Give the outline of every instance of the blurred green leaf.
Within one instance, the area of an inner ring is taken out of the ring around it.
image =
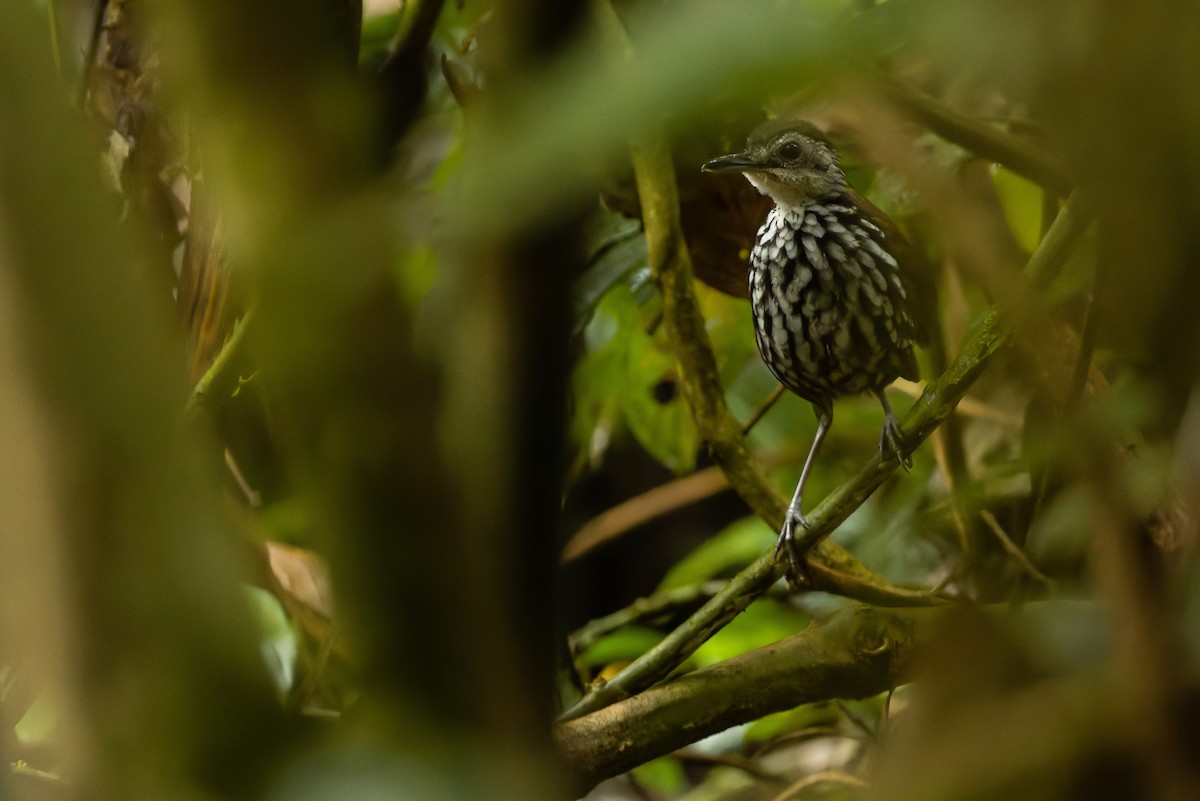
[[[640,656],[661,641],[663,634],[655,630],[636,626],[625,626],[596,640],[577,660],[582,666],[599,667],[616,662],[630,661]]]
[[[1035,250],[1041,238],[1043,190],[1035,184],[1017,175],[1006,168],[996,165],[992,171],[994,186],[1006,219],[1013,234],[1021,248],[1028,253]]]
[[[420,244],[409,249],[402,255],[397,273],[399,279],[397,283],[402,296],[410,308],[416,308],[426,298],[436,279],[438,268],[438,256],[435,248],[427,244]]]
[[[58,697],[61,689],[51,686],[42,688],[25,713],[13,728],[13,734],[25,748],[52,746],[58,743],[63,733],[60,729],[61,715],[61,702]]]
[[[658,356],[647,353],[645,359],[634,368],[644,370],[643,375],[651,375],[661,369],[660,377],[651,385],[635,384],[632,392],[623,399],[625,419],[631,431],[645,449],[666,467],[679,475],[693,470],[699,444],[690,413],[677,390],[674,377],[667,372],[673,365],[673,361],[663,362]]]
[[[708,538],[669,570],[659,586],[659,590],[693,585],[743,567],[751,562],[775,543],[775,533],[759,517],[746,517],[733,523],[715,535]]]
[[[311,542],[316,515],[310,500],[300,495],[294,495],[266,505],[259,510],[258,522],[261,527],[264,539],[272,539],[294,544],[302,544]]]
[[[260,648],[266,667],[281,697],[285,697],[292,687],[295,677],[296,660],[299,654],[299,643],[297,633],[292,626],[282,605],[274,595],[258,587],[246,586],[245,592],[254,618],[258,626]]]
[[[360,42],[359,63],[366,69],[373,69],[379,66],[385,58],[392,40],[399,28],[402,17],[400,10],[365,18],[362,25]]]
[[[754,449],[767,453],[778,453],[790,449],[796,451],[798,460],[802,458],[816,427],[816,418],[809,403],[789,392],[785,392],[749,433],[748,440]],[[778,382],[755,352],[728,384],[727,396],[731,411],[737,419],[744,421],[756,413],[779,386]]]
[[[718,364],[719,375],[724,386],[731,386],[751,362],[760,360],[754,338],[752,318],[749,301],[733,297],[697,282],[696,293]]]
[[[757,780],[741,769],[722,765],[717,765],[707,772],[700,784],[688,791],[675,797],[677,801],[725,801],[729,799],[754,798],[760,793]]]
[[[1120,484],[1125,493],[1129,507],[1138,515],[1149,517],[1170,502],[1169,495],[1172,489],[1172,481],[1174,464],[1173,454],[1168,448],[1152,443],[1145,443],[1139,450],[1139,458],[1125,464],[1120,477]]]
[[[604,295],[618,283],[623,281],[635,286],[649,279],[645,241],[640,222],[612,212],[600,212],[590,218],[584,236],[584,245],[588,261],[586,271],[576,280],[572,293],[574,326],[573,334],[578,334],[587,324]]]
[[[798,633],[807,627],[811,619],[806,613],[780,603],[760,601],[749,607],[696,651],[692,658],[698,666],[713,664],[775,642]]]
[[[1064,266],[1059,276],[1045,292],[1045,301],[1048,306],[1054,306],[1086,295],[1090,292],[1096,276],[1097,252],[1097,244],[1095,235],[1086,235],[1080,241]]]
[[[682,473],[693,468],[698,442],[689,411],[675,387],[675,362],[659,331],[653,335],[647,332],[646,314],[628,285],[618,284],[602,299],[584,333],[588,351],[577,366],[573,380],[575,413],[571,431],[580,448],[589,443],[598,423],[615,408],[630,431],[646,451],[671,470]]]
[[[744,736],[747,742],[767,742],[790,733],[816,727],[834,727],[838,725],[841,715],[837,706],[831,702],[823,702],[803,705],[792,709],[766,716],[751,724],[747,729]]]
[[[1092,512],[1090,499],[1083,487],[1071,487],[1057,494],[1032,523],[1027,536],[1026,550],[1032,561],[1038,566],[1070,565],[1077,562],[1086,554],[1090,537]]]
[[[678,793],[687,786],[687,780],[682,765],[678,759],[671,757],[664,757],[642,764],[633,770],[633,776],[641,785],[652,792],[668,794]]]
[[[636,59],[626,59],[620,48],[598,37],[586,39],[503,109],[503,122],[497,116],[487,120],[495,135],[477,143],[463,181],[445,198],[460,218],[494,231],[522,224],[582,194],[592,181],[582,166],[617,157],[624,150],[629,132],[659,124],[669,108],[682,112],[674,122],[682,126],[720,94],[736,87],[748,94],[758,88],[799,85],[837,69],[869,64],[904,41],[909,32],[911,3],[891,1],[865,14],[832,13],[824,3],[785,3],[763,0],[747,3],[699,2],[680,15],[673,6],[644,6],[629,13],[626,23],[637,50]],[[481,109],[481,117],[499,110]],[[530,185],[542,191],[529,193]]]

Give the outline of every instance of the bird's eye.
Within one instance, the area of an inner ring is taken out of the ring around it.
[[[787,161],[794,161],[800,158],[802,154],[802,149],[799,143],[795,141],[788,141],[780,146],[777,152],[780,157]]]

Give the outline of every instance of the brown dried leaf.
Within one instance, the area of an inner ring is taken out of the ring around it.
[[[307,634],[319,642],[328,637],[332,629],[334,617],[333,596],[327,567],[322,559],[312,551],[275,541],[268,541],[264,545],[271,576],[276,586],[276,593],[290,616],[299,622]]]

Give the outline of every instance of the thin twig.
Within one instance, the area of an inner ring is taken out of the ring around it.
[[[778,384],[767,399],[762,405],[745,423],[742,427],[741,432],[743,436],[747,435],[783,395],[785,391],[784,385]]]
[[[724,581],[708,581],[702,583],[663,590],[636,600],[628,606],[588,622],[570,636],[571,653],[577,656],[602,637],[624,626],[645,622],[668,615],[672,615],[693,607],[712,597],[724,587]]]
[[[1008,554],[1016,561],[1025,572],[1037,581],[1047,587],[1053,586],[1053,581],[1036,567],[1025,553],[1007,534],[999,523],[994,514],[987,510],[980,511],[980,516]]]
[[[87,98],[90,76],[95,65],[100,39],[103,34],[104,22],[106,17],[109,0],[100,0],[96,3],[92,25],[84,57],[80,80],[76,92],[76,105],[82,109]]]
[[[10,776],[33,780],[60,791],[69,787],[69,783],[58,774],[35,768],[24,761],[18,761],[10,765],[8,771]]]
[[[1057,215],[1059,207],[1059,197],[1049,190],[1043,190],[1041,194],[1041,202],[1039,232],[1040,237],[1045,236]]]
[[[982,157],[1003,164],[1014,172],[1064,197],[1071,193],[1074,183],[1066,169],[1053,155],[1027,141],[965,115],[937,99],[905,84],[885,77],[881,79],[881,85],[889,96],[939,136],[960,145]]]
[[[48,24],[52,58],[60,77],[63,72],[63,67],[61,51],[61,33],[58,12],[58,3],[52,0],[45,4]]]
[[[861,741],[855,734],[845,731],[839,725],[814,725],[784,733],[767,741],[752,751],[752,756],[759,757],[784,748],[794,743],[800,743],[819,738],[837,738]]]
[[[238,487],[242,493],[248,507],[252,509],[259,509],[262,505],[262,494],[252,486],[245,476],[233,453],[228,447],[224,449],[224,458],[226,466]]]
[[[730,487],[721,468],[711,467],[659,486],[610,508],[585,523],[565,545],[559,563],[566,563],[577,559],[600,545],[613,540],[632,529],[669,512],[716,494]]]
[[[869,789],[870,785],[862,779],[841,771],[829,770],[810,774],[792,784],[781,793],[773,798],[772,801],[787,801],[796,797],[801,792],[809,787],[822,782],[834,782],[862,789]]]
[[[607,543],[654,519],[717,494],[730,488],[724,472],[720,467],[708,467],[684,477],[667,482],[609,508],[583,524],[567,543],[560,558],[561,565],[575,560],[603,544]],[[759,458],[768,470],[779,464],[798,460],[803,454],[769,453]]]
[[[977,419],[995,423],[1015,431],[1022,430],[1023,420],[1019,414],[1013,413],[967,395],[960,400],[954,411],[957,416]],[[889,387],[915,399],[921,397],[928,383],[899,378]]]
[[[1082,400],[1091,368],[1097,335],[1095,294],[1094,290],[1087,293],[1078,354],[1076,360],[1067,397],[1066,410],[1068,414],[1074,411]]]
[[[854,710],[849,705],[845,699],[837,698],[835,703],[843,715],[850,721],[852,725],[858,729],[864,734],[866,738],[874,742],[879,742],[879,732],[865,720]]]
[[[951,519],[955,533],[958,539],[959,553],[964,555],[969,552],[970,544],[960,493],[959,474],[951,464],[950,444],[945,434],[947,429],[939,428],[931,439],[936,466],[943,476],[947,486],[947,495],[950,500]]]
[[[390,64],[399,59],[410,57],[411,54],[424,48],[433,34],[445,0],[408,0],[403,5],[401,21],[389,45],[388,55],[378,71],[383,72],[387,70]]]
[[[763,768],[758,761],[733,753],[715,754],[700,753],[691,748],[685,748],[674,752],[674,756],[682,760],[695,763],[731,767],[744,772],[760,780],[778,784],[786,783],[786,779],[778,774]]]
[[[233,364],[243,345],[246,333],[253,319],[254,309],[250,308],[235,325],[233,331],[208,369],[196,384],[186,404],[186,412],[193,413],[212,401],[213,394],[225,394],[226,390],[231,392],[236,379],[232,372]]]

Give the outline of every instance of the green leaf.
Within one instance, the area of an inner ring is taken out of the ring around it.
[[[640,626],[625,626],[598,639],[577,658],[581,665],[592,667],[600,667],[614,662],[631,661],[637,658],[658,644],[664,636],[662,632]]]
[[[756,785],[757,780],[742,769],[723,765],[717,765],[707,771],[699,785],[679,795],[671,796],[676,801],[727,801],[734,799],[757,798],[761,796],[761,788]],[[770,794],[761,797],[771,798]]]
[[[588,264],[583,274],[576,281],[572,291],[573,315],[575,321],[573,335],[578,334],[587,324],[600,301],[617,283],[626,282],[632,285],[642,283],[634,276],[640,273],[648,274],[646,245],[640,222],[612,212],[600,212],[590,217],[584,236]]]
[[[1063,267],[1059,276],[1047,290],[1045,298],[1047,305],[1051,306],[1071,300],[1086,292],[1095,279],[1095,270],[1097,263],[1097,244],[1095,235],[1087,235],[1081,239]]]
[[[247,585],[244,589],[251,612],[258,624],[259,644],[266,666],[281,696],[286,696],[294,683],[296,663],[299,653],[299,644],[296,632],[293,628],[281,603],[274,595],[260,588]]]
[[[775,542],[775,534],[759,517],[746,517],[731,524],[714,536],[707,539],[681,560],[668,572],[659,586],[659,590],[693,585],[741,568],[755,559]]]
[[[805,613],[780,603],[760,600],[750,606],[697,650],[692,659],[700,666],[714,664],[775,642],[797,633],[805,629],[812,618]]]
[[[695,288],[698,301],[717,360],[719,375],[724,386],[730,387],[745,370],[747,365],[760,360],[754,338],[752,317],[749,302],[744,299],[732,297],[709,287],[701,282],[695,282]]]
[[[645,788],[658,793],[674,795],[683,790],[688,784],[680,761],[672,757],[662,757],[635,767],[632,772],[636,780]]]
[[[675,362],[661,332],[647,333],[649,311],[637,303],[633,289],[625,284],[618,284],[604,296],[584,332],[584,338],[588,351],[577,366],[573,380],[575,409],[571,432],[578,447],[583,447],[591,441],[594,432],[615,410],[633,435],[648,453],[674,472],[681,473],[693,469],[698,440],[688,409],[675,385]]]
[[[437,251],[429,244],[422,243],[415,245],[401,255],[397,271],[398,279],[397,284],[401,294],[410,308],[417,308],[428,295],[436,279],[438,268]]]
[[[1027,252],[1035,250],[1041,239],[1043,189],[1003,167],[995,166],[993,173],[993,182],[1007,221],[1020,247]]]
[[[399,28],[402,16],[400,11],[396,11],[366,18],[363,22],[360,39],[359,62],[364,68],[371,69],[381,64],[385,58],[391,42]]]
[[[820,702],[805,705],[766,716],[751,724],[746,731],[745,738],[747,742],[767,742],[789,733],[817,727],[834,727],[840,722],[840,712],[833,702]]]
[[[631,372],[639,373],[643,380],[630,388],[634,391],[622,397],[622,409],[630,430],[645,449],[663,465],[679,475],[694,469],[696,453],[699,443],[690,412],[677,389],[673,373],[674,361],[659,358],[660,354],[646,352],[640,360],[632,366]],[[657,378],[651,382],[644,380],[657,374]]]
[[[13,727],[13,733],[17,740],[27,749],[39,746],[52,746],[57,745],[62,735],[62,689],[54,684],[42,688],[19,721]]]

